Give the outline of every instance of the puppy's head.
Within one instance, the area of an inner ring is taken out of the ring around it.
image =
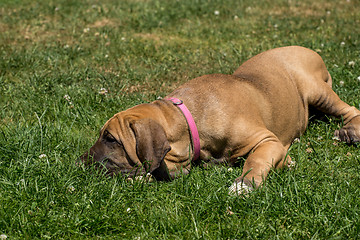
[[[167,153],[171,149],[164,130],[162,126],[150,118],[140,118],[133,116],[129,116],[119,113],[105,123],[100,132],[100,136],[94,145],[80,157],[81,161],[87,165],[93,163],[99,163],[107,169],[107,173],[111,175],[121,173],[128,176],[141,175],[145,173],[150,173],[158,180],[171,180],[165,163],[164,158]]]

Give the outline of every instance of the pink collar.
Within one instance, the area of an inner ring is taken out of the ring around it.
[[[194,161],[198,159],[200,155],[200,140],[198,131],[194,120],[190,112],[183,102],[183,101],[177,98],[168,98],[164,100],[167,100],[172,101],[174,105],[175,105],[181,110],[187,121],[187,122],[190,132],[193,145],[193,152],[194,150],[193,161]]]

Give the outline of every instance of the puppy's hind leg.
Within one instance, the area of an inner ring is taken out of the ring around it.
[[[338,96],[331,88],[328,83],[321,81],[313,81],[312,89],[314,89],[309,96],[308,100],[310,105],[323,112],[337,117],[342,117],[345,125],[342,129],[335,131],[335,136],[339,137],[339,139],[348,143],[360,142],[360,111],[354,107],[347,104],[341,100]]]

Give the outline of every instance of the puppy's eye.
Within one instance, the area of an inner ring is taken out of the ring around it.
[[[113,143],[117,141],[116,140],[112,135],[108,134],[105,138],[107,142]]]
[[[118,141],[114,138],[116,137],[114,137],[107,131],[106,131],[103,136],[104,140],[110,143],[113,143]]]

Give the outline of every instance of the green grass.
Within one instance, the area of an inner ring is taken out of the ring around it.
[[[150,0],[124,1],[72,1],[68,0],[36,1],[23,0],[11,1],[0,0],[0,233],[11,239],[281,239],[360,239],[360,158],[358,145],[351,146],[332,140],[333,132],[341,126],[341,120],[313,121],[300,141],[292,146],[289,154],[298,163],[293,170],[272,172],[264,188],[257,190],[246,199],[228,196],[227,189],[236,177],[241,174],[241,168],[230,171],[225,166],[206,169],[196,168],[189,174],[169,183],[157,182],[149,184],[138,182],[132,184],[119,177],[109,178],[92,170],[85,170],[74,165],[75,160],[92,145],[102,124],[115,113],[140,103],[151,101],[168,93],[180,84],[200,75],[212,73],[232,73],[243,61],[256,54],[275,47],[291,45],[299,45],[313,49],[320,53],[334,79],[334,88],[341,98],[353,106],[359,107],[360,83],[357,79],[360,74],[360,4],[359,0],[341,1],[230,0],[164,1]],[[101,88],[109,90],[107,95],[98,94]]]

